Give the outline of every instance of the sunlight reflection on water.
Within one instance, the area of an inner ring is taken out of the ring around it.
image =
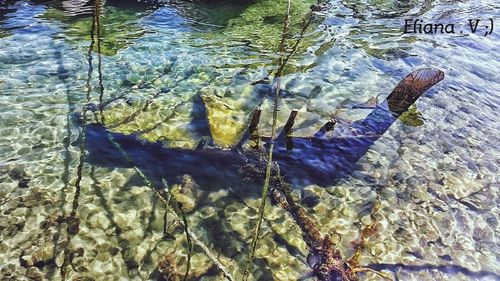
[[[398,81],[415,68],[431,67],[443,70],[447,77],[418,101],[411,115],[396,122],[358,163],[352,176],[337,186],[306,186],[296,190],[308,213],[326,234],[340,234],[339,249],[348,257],[361,226],[370,223],[369,211],[377,196],[381,201],[376,234],[370,238],[360,264],[395,273],[400,280],[496,280],[500,274],[497,262],[500,251],[498,241],[499,187],[498,108],[500,101],[498,34],[495,30],[490,36],[471,34],[401,35],[405,18],[455,22],[465,32],[469,18],[498,18],[498,5],[493,1],[388,1],[333,1],[325,15],[311,26],[286,69],[281,85],[286,92],[280,106],[279,123],[284,124],[291,109],[299,108],[295,133],[307,135],[316,131],[346,98],[357,104],[381,93],[384,99]],[[1,235],[0,279],[28,277],[59,280],[62,247],[69,241],[73,262],[67,277],[153,279],[159,262],[168,252],[183,274],[187,251],[178,228],[172,226],[170,239],[162,239],[164,211],[141,179],[128,167],[94,167],[84,163],[77,215],[80,221],[78,235],[63,234],[70,222],[57,217],[71,211],[80,156],[78,123],[83,106],[99,106],[98,54],[91,55],[94,67],[89,98],[87,92],[92,5],[79,1],[5,1],[0,4],[0,131]],[[276,41],[280,36],[280,25],[271,26],[276,18],[266,18],[266,25],[244,16],[248,4],[223,2],[216,8],[183,3],[158,4],[109,1],[102,9],[102,65],[106,121],[117,133],[135,133],[147,141],[162,140],[164,146],[194,148],[204,134],[192,129],[202,123],[192,122],[199,112],[193,102],[200,93],[214,101],[212,121],[227,136],[251,114],[254,106],[262,102],[261,134],[269,134],[273,96],[256,96],[253,83],[266,80],[277,65]],[[196,231],[233,273],[238,276],[246,256],[256,218],[258,190],[249,190],[252,185],[225,188],[216,185],[202,186],[184,200],[195,207],[187,218]],[[310,270],[304,262],[308,251],[294,222],[276,206],[268,206],[254,278],[296,281]],[[193,279],[218,280],[207,257],[197,249],[192,262]],[[369,109],[342,112],[336,117],[347,123],[367,116]],[[149,105],[129,122],[120,121],[145,104]],[[28,262],[39,266],[23,266],[19,260]],[[363,275],[363,279],[376,280],[374,275]]]

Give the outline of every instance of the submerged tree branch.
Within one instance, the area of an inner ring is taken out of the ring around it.
[[[290,214],[302,231],[302,235],[306,244],[310,250],[307,260],[308,264],[313,271],[313,273],[318,279],[323,281],[332,280],[353,281],[358,280],[354,272],[349,263],[344,260],[339,250],[334,248],[333,244],[328,237],[323,238],[318,229],[310,218],[306,214],[303,208],[293,200],[291,188],[289,184],[285,183],[279,172],[279,167],[274,172],[273,187],[271,194],[273,199],[284,209]]]

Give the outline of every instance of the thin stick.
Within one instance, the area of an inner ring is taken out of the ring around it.
[[[285,125],[282,133],[284,136],[288,136],[290,132],[294,125],[294,122],[297,115],[297,111],[295,108],[290,114],[288,119]]]
[[[370,214],[370,218],[373,220],[371,224],[368,225],[363,228],[360,234],[359,242],[357,243],[355,252],[351,258],[348,261],[352,268],[357,268],[359,264],[358,260],[361,253],[365,248],[366,247],[366,243],[369,237],[375,233],[376,229],[376,224],[377,222],[375,217],[375,213],[379,211],[381,202],[377,196],[375,203],[375,204]]]
[[[243,133],[240,139],[236,145],[232,148],[233,150],[238,151],[242,148],[243,144],[250,138],[251,139],[255,139],[258,144],[257,128],[259,123],[262,110],[258,106],[254,111],[248,127]]]
[[[260,108],[256,108],[258,109],[255,109],[250,125],[248,128],[248,132],[250,135],[256,130],[260,120],[261,113],[261,109]]]
[[[72,235],[74,230],[69,229],[74,228],[74,224],[80,222],[76,221],[76,213],[79,206],[79,198],[81,190],[81,183],[83,176],[83,168],[85,160],[85,149],[84,144],[86,137],[85,129],[86,127],[87,110],[83,109],[83,128],[81,136],[81,142],[79,148],[80,155],[79,156],[79,160],[77,168],[77,177],[75,183],[75,194],[72,203],[72,209],[70,215],[67,219],[66,233],[68,236]],[[88,62],[89,66],[87,74],[86,87],[87,91],[86,94],[87,102],[90,102],[91,98],[91,81],[93,69],[92,58],[92,51],[94,50],[96,21],[97,14],[94,13],[92,18],[93,20],[90,31],[91,41],[88,52]],[[70,238],[66,244],[63,251],[63,263],[60,269],[63,281],[66,277],[68,263],[71,263],[69,250],[70,242]],[[60,237],[60,233],[57,233],[58,238]],[[97,5],[97,1],[95,5]]]
[[[182,215],[181,216],[181,217],[184,228],[186,234],[186,238],[188,245],[188,254],[186,272],[185,272],[183,280],[187,281],[191,266],[191,259],[193,251],[193,244],[188,229],[188,223],[187,218],[184,212],[181,207],[180,203],[176,202],[174,196],[171,196],[172,200],[174,200],[174,210]]]
[[[250,273],[250,267],[252,266],[256,247],[258,240],[264,214],[265,207],[269,190],[269,184],[271,176],[273,151],[274,147],[274,140],[276,133],[277,119],[277,115],[280,96],[280,81],[281,71],[278,71],[275,78],[277,78],[277,83],[274,102],[273,115],[272,130],[270,142],[270,146],[267,159],[267,164],[265,176],[265,180],[261,196],[261,202],[259,208],[259,216],[257,225],[254,231],[254,235],[251,243],[250,250],[245,268],[243,274],[243,279],[246,281]],[[286,15],[282,36],[279,48],[280,53],[284,52],[285,35],[288,31],[291,5],[291,0],[288,0],[287,14]],[[280,64],[284,63],[284,59],[282,57]],[[282,69],[281,64],[279,69]]]
[[[386,280],[393,281],[394,279],[389,277],[385,275],[380,272],[377,271],[370,268],[364,267],[361,267],[353,269],[354,273],[363,272],[369,272],[377,275],[381,277]]]
[[[95,8],[95,13],[96,35],[97,45],[98,67],[98,71],[99,93],[99,104],[103,104],[104,90],[103,80],[102,67],[102,63],[101,44],[101,40],[100,17],[100,8],[101,10],[100,0],[96,0],[94,10]],[[101,123],[105,124],[104,123],[103,107],[99,105],[100,111]]]

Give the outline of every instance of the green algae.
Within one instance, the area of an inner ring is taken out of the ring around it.
[[[63,22],[68,21],[70,17],[63,11],[60,10],[55,8],[47,8],[47,10],[40,16],[39,17],[43,19],[51,20],[55,20]]]
[[[409,111],[404,112],[399,118],[402,123],[408,126],[414,127],[418,127],[423,125],[424,123],[422,119],[422,114],[417,109],[416,105],[412,105],[408,110]]]
[[[399,16],[403,15],[409,11],[416,5],[419,5],[419,3],[415,1],[409,1],[383,0],[374,0],[362,1],[356,0],[354,1],[342,1],[342,4],[350,8],[357,14],[370,14],[376,17],[395,16]]]
[[[118,103],[107,108],[103,113],[106,126],[114,132],[129,134],[135,133],[142,139],[153,142],[161,141],[170,146],[189,148],[194,147],[198,141],[195,133],[190,131],[186,124],[190,122],[192,118],[193,105],[189,102],[183,102],[177,99],[146,99],[131,105],[124,103]],[[231,92],[224,93],[212,87],[203,88],[197,93],[203,102],[207,112],[207,118],[209,122],[210,132],[216,145],[223,148],[228,148],[236,143],[247,125],[249,115],[258,104],[259,100],[252,92],[253,86],[246,86],[235,96],[231,96]]]
[[[270,0],[260,0],[255,2],[223,1],[219,3],[206,2],[202,1],[198,3],[189,3],[189,7],[184,4],[178,7],[179,11],[188,21],[193,20],[193,24],[204,24],[203,20],[210,24],[223,26],[222,35],[238,39],[251,40],[255,46],[259,46],[270,51],[276,51],[281,38],[283,23],[287,9],[287,0],[274,1]],[[115,55],[118,50],[125,48],[130,44],[130,40],[136,39],[144,35],[144,31],[137,23],[141,15],[133,11],[119,9],[107,6],[101,15],[100,21],[101,27],[101,53],[105,55]],[[72,42],[89,42],[92,23],[92,17],[82,17],[75,19],[61,10],[50,7],[40,18],[59,21],[69,25],[64,31],[68,40]],[[294,36],[300,33],[310,11],[310,5],[317,2],[312,0],[302,0],[300,1],[292,1],[291,8],[289,39],[295,39]],[[208,39],[215,37],[221,38],[221,31],[198,34]],[[306,49],[306,44],[299,48],[302,52]]]
[[[173,1],[178,12],[185,18],[189,20],[194,20],[193,24],[205,25],[203,24],[225,27],[231,19],[233,19],[242,13],[248,6],[253,4],[255,1],[241,0],[219,0],[215,1],[211,0],[199,0],[197,1]]]
[[[309,0],[291,1],[288,32],[283,36],[283,25],[287,11],[288,1],[284,0],[275,1],[269,0],[260,0],[244,4],[244,9],[234,14],[232,18],[225,17],[226,24],[215,32],[209,32],[197,34],[197,38],[202,38],[216,44],[220,44],[219,48],[226,49],[227,45],[223,42],[236,42],[249,47],[252,51],[247,52],[244,56],[249,63],[245,63],[241,66],[252,69],[274,67],[278,64],[277,60],[280,55],[286,56],[292,53],[304,53],[308,47],[314,44],[319,36],[318,33],[311,32],[318,24],[314,18],[310,6],[318,1]],[[284,38],[284,52],[280,53],[277,47]],[[284,74],[293,72],[285,69]]]
[[[238,17],[229,21],[229,23],[224,33],[230,36],[245,38],[252,41],[253,44],[268,50],[277,51],[277,49],[282,37],[283,25],[286,16],[288,0],[261,0],[250,6]],[[287,40],[294,39],[299,34],[305,25],[311,11],[309,7],[317,1],[309,0],[302,0],[300,1],[292,1],[290,6],[289,31],[285,36]]]
[[[0,38],[3,38],[7,37],[11,35],[10,33],[4,30],[0,30]]]
[[[101,54],[111,56],[115,55],[118,51],[127,47],[131,44],[131,40],[139,38],[145,34],[144,30],[138,23],[141,15],[133,11],[114,8],[115,7],[105,7],[100,16]],[[46,12],[39,17],[50,20],[57,20],[68,25],[63,30],[66,39],[70,42],[75,44],[84,42],[87,43],[91,40],[90,35],[93,21],[92,17],[80,17],[78,18],[70,17],[63,11],[53,8],[48,8]]]

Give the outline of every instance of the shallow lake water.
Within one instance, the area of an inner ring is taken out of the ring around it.
[[[297,138],[311,136],[333,117],[341,128],[366,117],[373,108],[348,108],[377,96],[381,102],[410,71],[425,67],[440,69],[446,77],[422,96],[407,112],[400,116],[340,180],[319,185],[311,179],[298,180],[293,183],[293,196],[324,237],[328,236],[345,260],[354,254],[362,230],[371,225],[373,230],[359,256],[358,265],[378,271],[394,280],[500,280],[499,172],[500,164],[500,52],[498,31],[488,34],[490,22],[498,19],[500,6],[495,0],[467,1],[390,1],[351,0],[322,2],[310,12],[311,0],[292,1],[288,31],[282,37],[287,0],[221,1],[9,1],[0,2],[0,280],[184,280],[224,280],[221,264],[233,279],[241,281],[259,216],[263,174],[244,174],[245,182],[232,181],[229,170],[242,170],[227,161],[227,171],[209,157],[197,158],[197,151],[216,148],[225,153],[235,146],[257,107],[261,108],[259,135],[269,137],[272,133],[275,86],[281,89],[276,120],[278,129],[283,127],[293,108],[298,111],[292,136]],[[308,258],[309,250],[299,227],[287,211],[268,199],[248,280],[315,280]],[[403,34],[405,19],[421,19],[425,23],[455,23],[455,34]],[[169,208],[159,198],[167,192],[180,203],[180,211]],[[310,160],[321,169],[322,161],[305,156],[293,164],[297,171]],[[384,280],[377,274],[360,271],[359,280]],[[185,224],[198,239],[192,249],[184,229]],[[476,33],[470,33],[469,19],[480,19]],[[113,139],[124,138],[123,147],[113,147]],[[260,159],[268,154],[261,142]],[[334,159],[339,155],[322,155]]]

